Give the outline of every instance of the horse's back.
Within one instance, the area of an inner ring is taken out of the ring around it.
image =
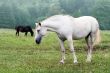
[[[23,26],[19,25],[15,27],[16,31],[26,32],[31,31],[32,31],[32,30],[31,26],[26,25],[28,26]]]
[[[73,30],[73,36],[75,39],[80,38],[86,37],[89,33],[94,32],[92,33],[96,32],[99,27],[99,25],[97,21],[94,17],[88,16],[83,16],[81,17],[76,18],[75,17],[74,22],[72,26]]]
[[[91,16],[81,16],[83,17],[79,17],[75,19],[79,21],[77,22],[81,22],[88,23],[90,26],[90,24],[93,25],[98,25],[98,23],[97,19]]]
[[[26,27],[25,25],[25,31],[32,31],[32,30],[31,26],[27,25]]]
[[[82,27],[89,28],[91,28],[91,30],[94,30],[100,27],[99,26],[97,19],[91,16],[83,16],[81,17],[75,18],[75,22],[77,26],[78,25]]]

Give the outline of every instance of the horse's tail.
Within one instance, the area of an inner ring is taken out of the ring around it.
[[[96,33],[96,37],[95,41],[93,45],[98,45],[101,41],[100,31],[98,27],[98,29]]]

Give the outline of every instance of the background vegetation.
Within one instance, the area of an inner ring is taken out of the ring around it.
[[[110,29],[110,0],[0,0],[0,28],[13,28],[17,25],[32,25],[30,26],[34,27],[34,23],[37,22],[38,22],[50,16],[57,14],[67,14],[71,15],[75,17],[87,15],[93,16],[97,18],[100,24],[102,30],[103,29]]]

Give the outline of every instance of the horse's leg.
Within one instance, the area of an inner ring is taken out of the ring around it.
[[[16,37],[18,33],[16,30]]]
[[[33,31],[31,29],[30,33],[32,37],[33,35]]]
[[[64,41],[59,38],[59,40],[61,48],[61,53],[62,57],[60,63],[64,64],[65,56],[65,50],[64,45]]]
[[[73,43],[72,36],[71,36],[67,38],[70,49],[72,53],[74,59],[74,63],[78,63],[77,60],[77,59],[74,48]]]
[[[93,45],[94,40],[94,36],[91,32],[90,35],[85,38],[85,39],[87,43],[88,49],[86,62],[91,62],[92,55]]]
[[[16,36],[19,36],[19,30],[16,30]]]
[[[90,43],[91,39],[90,41],[90,36],[88,36],[85,38],[87,45],[87,49],[88,49],[86,62],[90,62],[91,58],[90,49]]]
[[[25,36],[27,36],[27,33],[29,32],[25,32]]]
[[[30,33],[32,37],[32,33],[30,31]]]
[[[17,32],[18,34],[19,37],[19,31]]]

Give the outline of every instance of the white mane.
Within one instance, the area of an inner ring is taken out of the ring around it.
[[[69,15],[55,15],[53,16],[52,16],[44,20],[44,21],[47,20],[52,20],[52,21],[61,19],[62,18],[68,17],[71,18],[75,18]]]
[[[68,21],[68,17],[70,21],[70,19],[73,20],[75,18],[69,15],[55,15],[53,16],[52,16],[42,21],[41,23],[45,24],[46,23],[50,22],[51,23],[55,21]]]

